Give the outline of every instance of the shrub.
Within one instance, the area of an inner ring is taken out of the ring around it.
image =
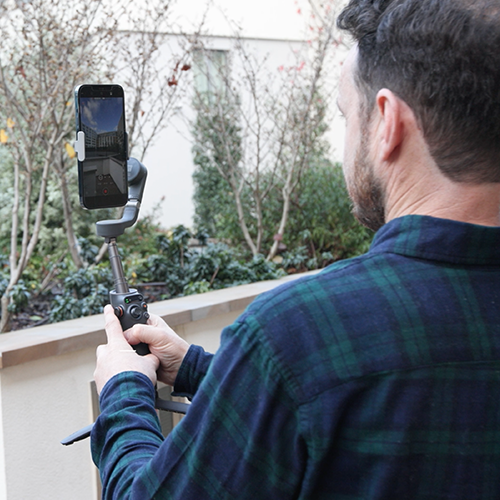
[[[107,266],[101,265],[75,271],[68,274],[63,283],[63,291],[52,300],[52,306],[50,312],[50,321],[55,322],[101,313],[103,308],[109,301],[109,291],[112,287],[113,283],[113,279],[111,271]]]
[[[293,270],[303,270],[320,268],[332,262],[364,253],[369,247],[373,234],[357,222],[351,212],[351,202],[348,196],[340,164],[333,164],[324,157],[319,157],[304,171],[297,189],[292,199],[288,225],[282,243],[286,250],[283,254],[283,268]],[[221,179],[216,182],[212,177],[218,175],[216,171],[199,164],[194,178],[198,193],[203,193],[203,186],[209,185],[210,202],[207,207],[207,197],[199,194],[195,201],[197,227],[204,228],[209,226],[215,231],[211,236],[229,242],[243,251],[245,247],[242,234],[237,221],[237,216],[229,198],[228,188]],[[279,218],[281,209],[280,190],[276,189],[273,196],[269,198],[264,219],[266,227],[263,249],[268,250],[273,242],[273,236],[277,229],[274,225]],[[217,213],[211,224],[207,221]]]
[[[161,290],[159,298],[164,299],[203,292],[261,280],[274,279],[286,274],[274,264],[267,262],[261,255],[248,262],[235,250],[224,244],[209,243],[192,248],[188,243],[194,236],[185,226],[178,226],[168,233],[152,230],[147,226],[147,233],[140,244],[153,253],[147,256],[135,253],[123,259],[124,269],[131,285],[140,289],[150,287],[152,283]],[[105,304],[109,303],[109,290],[113,288],[113,275],[107,263],[103,263],[78,270],[65,270],[65,278],[61,278],[61,291],[51,300],[50,321],[55,322],[100,313]],[[89,240],[80,240],[81,248],[91,256],[97,252]],[[128,238],[128,247],[137,249]],[[199,241],[206,242],[206,235],[202,234]]]
[[[316,165],[307,170],[302,177],[299,191],[290,214],[290,225],[283,241],[292,252],[304,245],[308,257],[313,260],[301,263],[310,269],[316,262],[317,267],[322,267],[334,261],[343,259],[358,255],[367,251],[373,236],[372,232],[357,222],[351,212],[352,205],[348,196],[340,164],[333,165],[327,161]]]
[[[188,242],[193,236],[184,226],[177,226],[171,235],[161,234],[157,237],[157,253],[146,258],[136,271],[143,281],[158,282],[165,283],[165,292],[162,298],[167,298],[223,288],[261,280],[274,279],[285,274],[275,264],[266,262],[263,256],[259,256],[249,261],[245,261],[245,256],[227,245],[222,243],[210,243],[193,248],[188,247]],[[200,241],[206,241],[203,236]]]

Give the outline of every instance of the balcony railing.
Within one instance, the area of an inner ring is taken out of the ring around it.
[[[0,499],[21,500],[28,498],[86,500],[97,499],[98,483],[96,470],[91,460],[88,440],[78,442],[69,447],[62,446],[59,440],[94,421],[97,403],[91,389],[94,369],[96,347],[106,341],[102,314],[0,335]],[[208,351],[215,352],[218,347],[220,334],[223,327],[232,323],[256,296],[298,276],[294,275],[279,280],[256,283],[150,304],[149,311],[162,317],[175,331],[189,342],[201,345]]]

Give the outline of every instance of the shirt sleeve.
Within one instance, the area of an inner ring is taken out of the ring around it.
[[[162,443],[160,436],[158,420],[154,417],[152,383],[148,392],[144,377],[125,375],[112,378],[101,397],[103,411],[92,434],[93,458],[100,469],[103,483],[103,499],[138,499],[163,498],[189,500],[234,498],[243,499],[266,498],[280,499],[298,497],[307,459],[306,449],[301,437],[299,414],[290,392],[290,383],[266,344],[246,322],[242,321],[224,330],[219,350],[207,366],[207,371],[198,386],[183,388],[196,389],[192,404],[187,414]],[[187,365],[183,368],[188,372],[192,369]]]
[[[195,345],[191,345],[183,360],[175,381],[173,396],[184,396],[191,399],[193,397],[206,374],[213,358],[213,354],[205,352],[203,348]]]
[[[139,372],[123,372],[113,377],[104,387],[100,396],[101,413],[95,423],[91,432],[91,449],[93,461],[99,469],[103,488],[102,499],[129,499],[135,474],[143,469],[154,455],[163,441],[160,425],[154,406],[155,396],[155,389],[149,378]]]

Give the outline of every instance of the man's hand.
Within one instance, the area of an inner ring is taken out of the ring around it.
[[[136,371],[145,374],[155,385],[157,379],[156,372],[159,366],[159,361],[157,357],[152,354],[141,356],[136,353],[127,341],[123,333],[119,320],[115,315],[112,307],[108,304],[104,310],[105,326],[108,343],[97,348],[97,362],[94,374],[97,390],[99,394],[104,386],[113,376],[126,371]]]
[[[167,384],[173,386],[179,369],[186,354],[189,348],[189,344],[178,336],[159,316],[151,315],[147,325],[141,324],[136,324],[124,333],[125,337],[131,345],[135,345],[140,342],[148,344],[151,353],[159,359],[160,366],[157,372],[158,380]]]

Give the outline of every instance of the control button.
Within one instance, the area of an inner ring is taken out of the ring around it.
[[[142,316],[142,312],[138,305],[133,305],[129,310],[130,315],[134,318],[137,319],[138,319]]]
[[[115,307],[114,310],[115,315],[119,318],[121,318],[122,317],[124,312],[122,308],[123,307]]]

